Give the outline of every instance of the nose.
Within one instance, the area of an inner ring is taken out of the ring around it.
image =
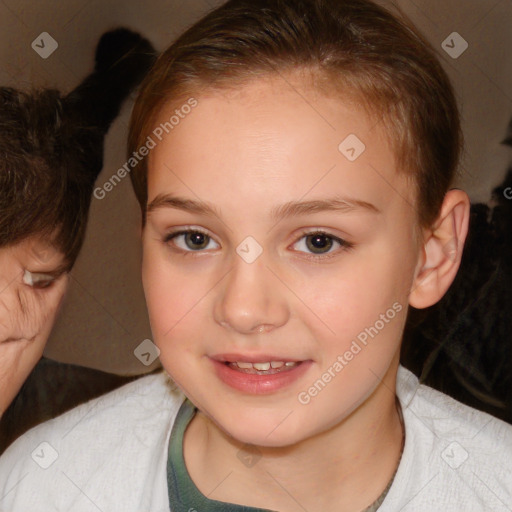
[[[260,333],[270,331],[283,325],[288,321],[290,314],[284,286],[268,268],[263,257],[258,258],[254,263],[248,263],[237,256],[234,261],[234,266],[222,282],[221,292],[217,296],[214,312],[215,319],[218,324],[244,334]]]

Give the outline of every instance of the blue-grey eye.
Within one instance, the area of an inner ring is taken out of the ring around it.
[[[199,232],[190,232],[185,235],[185,242],[190,249],[194,250],[203,249],[208,246],[209,236]]]
[[[187,252],[198,251],[208,248],[210,243],[216,244],[208,234],[195,230],[182,230],[182,231],[171,233],[165,237],[165,242],[167,243],[171,241],[179,248]],[[183,239],[184,243],[180,243]]]
[[[314,234],[306,236],[306,244],[309,250],[314,253],[318,254],[322,254],[329,251],[333,245],[333,239],[325,234],[320,233]]]
[[[326,233],[318,232],[313,232],[311,233],[304,233],[302,237],[294,244],[299,251],[315,255],[323,255],[332,252],[331,249],[335,248],[335,244],[340,247],[344,247],[349,244],[343,240]]]

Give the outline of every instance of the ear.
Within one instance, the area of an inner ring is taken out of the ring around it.
[[[412,288],[409,297],[409,304],[413,307],[420,309],[428,307],[438,302],[446,292],[454,280],[460,265],[464,244],[468,231],[470,211],[470,201],[468,195],[461,190],[452,189],[445,195],[440,214],[424,240],[419,257]]]

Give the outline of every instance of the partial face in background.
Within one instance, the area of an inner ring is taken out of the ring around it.
[[[68,280],[64,259],[62,254],[46,242],[37,238],[31,238],[12,246],[0,248],[0,413],[4,412],[41,356],[55,320],[58,309],[66,289]]]
[[[375,391],[390,368],[396,368],[410,290],[418,260],[419,248],[413,190],[405,178],[396,171],[395,159],[381,126],[339,99],[328,99],[294,82],[295,90],[281,79],[251,83],[234,92],[197,96],[198,106],[150,153],[148,183],[148,216],[143,235],[143,280],[153,334],[165,368],[196,405],[236,440],[263,446],[284,446],[309,438],[340,423]],[[157,123],[168,121],[177,105],[163,111]],[[319,378],[326,384],[317,394],[307,392]],[[367,344],[352,345],[366,331]],[[212,212],[195,205],[198,200],[208,204]],[[357,138],[367,146],[364,152]]]

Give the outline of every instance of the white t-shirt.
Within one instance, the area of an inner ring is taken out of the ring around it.
[[[169,512],[166,469],[168,445],[171,429],[184,397],[172,388],[165,373],[142,378],[74,409],[29,431],[10,446],[0,459],[0,512],[41,512],[62,511],[87,512]],[[406,437],[403,455],[393,483],[378,512],[497,511],[512,511],[512,426],[466,406],[445,395],[418,383],[417,377],[401,366],[397,378],[397,394],[403,409]]]

